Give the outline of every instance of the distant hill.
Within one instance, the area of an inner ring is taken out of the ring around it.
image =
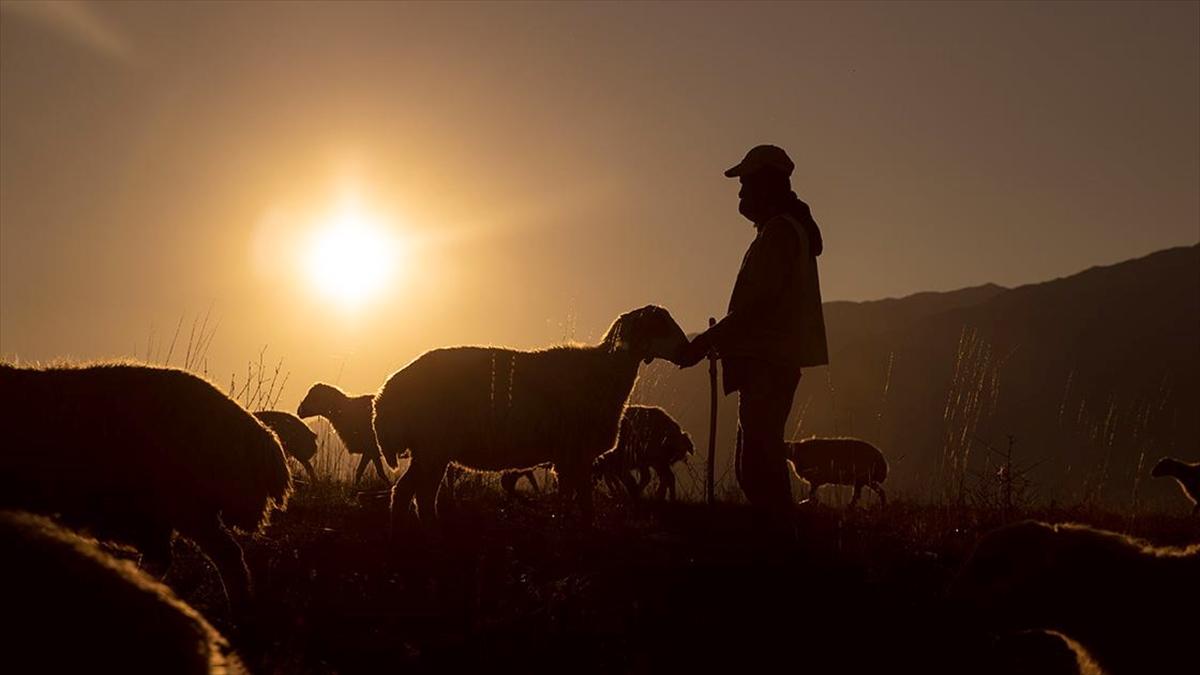
[[[789,425],[793,437],[842,434],[862,437],[879,444],[892,461],[892,490],[938,499],[961,485],[967,493],[983,491],[980,475],[990,473],[988,445],[1003,451],[1011,433],[1017,466],[1034,467],[1026,474],[1037,496],[1062,502],[1093,501],[1129,507],[1137,480],[1139,504],[1180,508],[1174,486],[1147,476],[1154,461],[1167,454],[1200,461],[1200,246],[1175,248],[1046,282],[1007,289],[994,285],[868,302],[832,302],[824,305],[832,365],[805,371]],[[701,456],[707,444],[709,380],[704,365],[685,371],[658,361],[645,371],[633,399],[665,406],[694,435]],[[718,440],[718,476],[729,462],[736,424],[736,397],[721,398]]]

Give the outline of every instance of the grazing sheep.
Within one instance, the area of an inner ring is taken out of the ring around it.
[[[556,347],[535,351],[485,347],[458,347],[429,351],[390,377],[376,399],[374,425],[381,450],[392,467],[403,450],[411,451],[412,461],[405,475],[392,487],[392,522],[406,513],[415,493],[421,519],[436,518],[436,497],[446,466],[452,461],[477,470],[494,471],[529,467],[553,461],[565,497],[575,496],[585,521],[591,519],[591,469],[594,458],[614,445],[621,415],[636,379],[640,363],[673,356],[688,342],[683,332],[664,308],[649,306],[619,316],[598,345]]]
[[[389,484],[392,480],[384,469],[372,425],[373,395],[351,397],[336,387],[319,382],[312,386],[299,406],[297,414],[302,418],[321,416],[329,421],[351,455],[362,455],[354,475],[354,486],[358,487],[367,464],[372,462],[379,477]]]
[[[176,369],[125,362],[38,369],[0,365],[0,426],[6,437],[0,453],[0,507],[58,515],[67,526],[87,529],[100,538],[116,540],[139,548],[144,562],[165,572],[171,560],[171,538],[175,531],[196,543],[218,569],[234,614],[241,617],[251,598],[250,578],[241,549],[228,528],[254,532],[265,526],[272,506],[283,510],[292,487],[286,460],[275,435],[238,404],[201,377]]]
[[[226,641],[198,612],[177,598],[168,587],[152,579],[128,561],[118,560],[103,551],[96,543],[65,530],[48,519],[24,512],[0,512],[0,545],[4,551],[0,577],[0,614],[4,625],[0,645],[8,672],[82,673],[104,671],[127,673],[177,673],[183,675],[215,675],[247,672]]]
[[[317,435],[299,418],[289,413],[281,411],[262,411],[253,413],[256,418],[270,429],[275,432],[286,454],[297,460],[304,468],[310,480],[314,482],[318,479],[310,462],[317,452]]]
[[[525,478],[529,482],[534,493],[540,494],[541,492],[532,467],[528,469],[519,469],[507,470],[499,472],[500,483],[507,496],[511,498],[518,498],[517,486],[521,478]],[[451,496],[455,486],[462,476],[473,471],[452,463],[447,467],[444,479],[445,488],[451,491]],[[536,468],[549,468],[549,464]]]
[[[1193,503],[1192,514],[1200,514],[1200,463],[1188,463],[1172,458],[1164,458],[1157,463],[1152,471],[1152,477],[1170,476],[1178,482],[1187,498]]]
[[[951,597],[1007,630],[1044,630],[1058,632],[1081,646],[1102,670],[1110,675],[1182,672],[1195,663],[1196,609],[1200,604],[1200,544],[1184,548],[1157,548],[1123,535],[1075,524],[1052,525],[1032,520],[999,528],[984,536],[951,587]]]
[[[669,494],[671,499],[676,498],[676,480],[671,467],[675,462],[684,461],[695,451],[692,439],[666,411],[656,406],[631,405],[626,408],[621,421],[616,446],[596,459],[594,469],[598,477],[602,477],[614,492],[622,487],[633,498],[638,498],[650,480],[652,467],[659,480],[656,497],[661,500]],[[638,470],[639,478],[635,484],[632,473]]]
[[[853,507],[860,498],[863,486],[869,487],[879,496],[881,504],[886,506],[886,496],[881,484],[887,477],[888,465],[879,449],[865,441],[853,438],[811,438],[806,440],[788,442],[787,457],[799,477],[810,483],[811,487],[808,500],[816,504],[818,488],[824,484],[853,485],[855,489],[850,503]]]

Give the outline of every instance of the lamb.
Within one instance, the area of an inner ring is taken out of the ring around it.
[[[1027,521],[1000,528],[985,535],[951,586],[950,597],[1008,630],[1036,629],[1057,632],[1081,646],[1102,670],[1111,675],[1178,672],[1194,661],[1195,608],[1200,606],[1200,544],[1182,548],[1154,547],[1136,539],[1082,525]]]
[[[228,643],[201,615],[128,561],[116,560],[94,542],[66,530],[46,518],[22,512],[0,511],[0,544],[5,552],[0,584],[4,637],[0,639],[8,672],[93,672],[99,669],[130,673],[178,673],[186,675],[216,675],[248,672]]]
[[[436,519],[436,497],[445,469],[451,461],[476,470],[493,471],[528,468],[553,461],[564,496],[575,498],[585,522],[592,520],[591,469],[594,458],[614,445],[621,415],[638,374],[640,362],[650,363],[655,357],[670,358],[688,343],[682,330],[663,307],[649,306],[620,315],[598,345],[573,345],[530,351],[491,347],[459,347],[431,350],[390,376],[375,400],[374,428],[383,454],[393,467],[402,451],[410,450],[412,459],[408,470],[393,487],[391,508],[393,524],[406,513],[415,494],[420,519]]]
[[[540,494],[540,489],[533,468],[523,469],[508,470],[499,472],[500,484],[507,496],[511,498],[518,498],[517,486],[521,478],[525,478],[529,482],[534,493]],[[451,462],[447,468],[444,478],[445,487],[451,491],[463,475],[471,471]],[[549,464],[534,468],[550,468]]]
[[[1152,470],[1152,477],[1158,477],[1169,476],[1174,478],[1180,485],[1185,495],[1193,504],[1192,515],[1200,514],[1200,463],[1189,463],[1168,457],[1159,461]]]
[[[196,543],[219,571],[234,616],[244,615],[251,598],[250,576],[241,549],[228,528],[257,533],[267,524],[271,508],[283,509],[293,488],[286,460],[276,436],[248,412],[206,380],[181,370],[122,362],[30,369],[0,364],[0,426],[7,436],[0,452],[0,507],[57,515],[67,527],[87,529],[97,537],[131,545],[140,550],[144,564],[164,572],[170,563],[172,535],[176,532]]]
[[[299,418],[289,413],[282,411],[260,411],[253,413],[256,418],[276,434],[286,454],[294,458],[302,465],[311,481],[316,482],[317,478],[311,462],[317,451],[317,435]]]
[[[322,383],[317,383],[312,386],[299,406],[297,413],[301,418],[320,416],[328,420],[351,455],[362,455],[354,475],[354,487],[358,486],[368,463],[373,463],[377,473],[382,480],[390,484],[392,480],[384,469],[372,425],[374,395],[366,395],[351,397],[337,387]]]
[[[649,483],[652,467],[659,480],[656,497],[661,500],[669,494],[671,499],[676,498],[676,480],[671,467],[674,463],[687,460],[694,452],[693,440],[666,411],[657,406],[629,405],[622,418],[616,446],[596,459],[594,469],[598,477],[602,477],[613,491],[622,488],[635,500]],[[639,478],[635,484],[632,473],[638,470]]]
[[[879,496],[881,505],[886,505],[886,496],[882,486],[888,472],[888,465],[880,450],[866,441],[853,438],[811,438],[787,443],[787,458],[791,463],[795,474],[811,484],[808,501],[817,503],[817,490],[824,484],[853,485],[855,489],[850,504],[852,508],[859,500],[863,486],[869,487]]]

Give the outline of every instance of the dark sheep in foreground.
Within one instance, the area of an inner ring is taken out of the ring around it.
[[[1184,548],[1156,547],[1120,534],[1074,524],[1053,525],[1030,520],[996,529],[983,537],[951,587],[951,597],[1003,630],[1054,630],[1078,645],[1108,675],[1182,672],[1195,663],[1196,609],[1200,603],[1200,544]]]
[[[277,435],[285,453],[295,459],[302,465],[311,481],[315,482],[317,478],[311,462],[317,451],[317,435],[299,418],[289,413],[282,411],[260,411],[252,414],[257,418]]]
[[[247,672],[226,640],[201,616],[163,584],[153,580],[128,561],[118,560],[102,550],[96,543],[65,530],[48,519],[26,513],[0,511],[0,546],[4,551],[0,577],[0,612],[5,627],[0,642],[8,672],[67,672],[177,673],[181,675],[221,675]]]
[[[1161,477],[1168,476],[1174,478],[1179,484],[1185,495],[1193,504],[1192,514],[1200,514],[1200,463],[1188,463],[1172,458],[1164,458],[1157,463],[1152,471],[1152,477]]]
[[[382,465],[381,455],[372,426],[373,395],[350,397],[338,388],[324,383],[317,383],[312,386],[299,406],[297,414],[302,418],[320,416],[328,420],[351,455],[361,455],[354,477],[354,486],[358,486],[367,465],[372,462],[377,473],[383,481],[390,484],[392,480]]]
[[[595,460],[596,477],[604,479],[612,492],[623,491],[633,498],[637,499],[650,481],[652,468],[658,478],[657,499],[676,498],[676,480],[671,466],[677,462],[684,461],[695,452],[691,438],[665,410],[655,406],[629,405],[622,417],[616,446]],[[638,481],[634,481],[632,473],[638,471]]]
[[[1077,645],[1063,636],[1053,632],[1032,630],[1017,632],[1000,636],[992,642],[990,649],[979,657],[990,662],[992,668],[980,671],[1006,675],[1103,675]]]
[[[251,598],[250,576],[241,549],[228,528],[257,533],[267,522],[271,508],[284,508],[292,488],[286,460],[276,436],[236,402],[202,378],[178,369],[126,363],[110,363],[72,367],[26,368],[0,365],[0,426],[6,435],[0,455],[0,507],[57,515],[68,527],[85,529],[95,536],[136,546],[148,567],[164,572],[170,563],[172,535],[176,532],[196,543],[218,570],[235,617],[243,615]]]
[[[585,522],[591,519],[592,460],[614,445],[622,412],[643,362],[672,357],[688,342],[683,332],[664,308],[649,306],[619,316],[598,345],[555,347],[532,352],[489,347],[458,347],[429,351],[390,377],[375,400],[375,432],[385,457],[393,467],[404,450],[411,451],[411,465],[392,490],[392,522],[405,515],[415,494],[421,519],[435,518],[437,492],[447,465],[452,461],[472,469],[488,471],[529,468],[549,461],[554,464],[564,496],[576,498]]]
[[[808,501],[816,503],[818,488],[826,484],[853,486],[855,490],[849,506],[854,506],[860,498],[863,486],[869,487],[879,496],[881,504],[886,506],[886,497],[882,484],[888,473],[888,465],[881,451],[868,442],[853,438],[812,438],[804,440],[788,442],[787,456],[797,476],[811,484]]]

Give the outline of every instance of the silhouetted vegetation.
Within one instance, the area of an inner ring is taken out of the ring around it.
[[[757,513],[744,505],[648,502],[634,510],[623,501],[597,495],[595,529],[585,532],[559,515],[555,495],[513,502],[492,482],[460,482],[455,499],[442,501],[439,528],[412,531],[391,544],[387,539],[387,497],[346,493],[346,483],[303,488],[263,534],[246,542],[247,558],[257,572],[267,634],[259,670],[266,672],[370,672],[382,667],[456,673],[467,667],[540,673],[570,666],[571,672],[711,672],[726,669],[755,669],[799,658],[814,672],[1014,673],[1007,667],[1031,658],[1029,642],[1009,636],[997,643],[991,616],[966,614],[944,594],[980,536],[1005,522],[998,511],[894,500],[886,509],[799,508],[791,537],[762,529]],[[210,572],[194,556],[168,576],[185,598],[204,609],[218,602]],[[1145,516],[1133,533],[1163,546],[1196,541],[1196,527],[1182,516]],[[1127,525],[1123,515],[1092,510],[1054,509],[1020,514],[1048,521],[1078,521],[1118,531]],[[1064,657],[1050,649],[1049,662]]]

